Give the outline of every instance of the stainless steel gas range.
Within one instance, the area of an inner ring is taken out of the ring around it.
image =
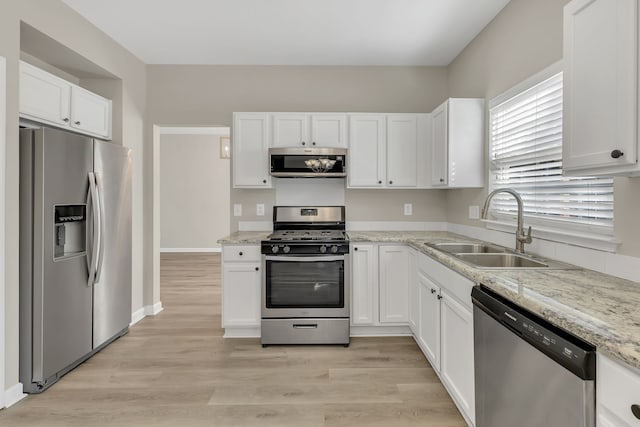
[[[275,206],[273,214],[274,232],[265,240],[261,242],[262,261],[263,265],[261,341],[263,346],[273,344],[349,344],[350,304],[349,300],[350,292],[348,266],[349,245],[345,230],[345,206],[310,207],[306,206]]]

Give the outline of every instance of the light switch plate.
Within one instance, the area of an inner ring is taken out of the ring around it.
[[[238,217],[242,215],[242,205],[240,204],[234,204],[233,207],[233,212],[234,216]]]
[[[478,206],[472,205],[474,206],[469,206],[469,219],[479,219],[480,217],[480,211],[479,206]]]
[[[412,214],[412,209],[413,207],[411,203],[405,203],[404,206],[404,215],[409,216],[413,215]]]
[[[256,204],[256,215],[259,216],[264,216],[265,214],[265,205],[263,204]]]

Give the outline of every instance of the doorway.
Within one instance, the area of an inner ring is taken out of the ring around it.
[[[230,233],[230,181],[231,177],[230,156],[230,127],[172,127],[154,126],[154,246],[154,306],[162,307],[160,303],[160,253],[187,253],[220,252],[220,247],[216,241]]]

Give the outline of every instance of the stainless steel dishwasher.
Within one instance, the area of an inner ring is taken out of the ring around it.
[[[503,298],[480,284],[472,289],[474,327],[476,427],[593,427],[595,423],[595,348],[587,343]]]

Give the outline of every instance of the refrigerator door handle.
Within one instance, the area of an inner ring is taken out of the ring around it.
[[[101,238],[99,228],[100,217],[99,216],[99,202],[97,196],[97,190],[94,172],[88,172],[89,184],[89,188],[87,200],[87,205],[91,201],[92,218],[93,222],[91,231],[92,239],[91,258],[87,257],[88,279],[87,286],[91,286],[95,284],[99,245]]]
[[[102,184],[102,179],[99,172],[94,174],[97,190],[97,196],[99,207],[99,244],[98,261],[96,267],[96,275],[94,283],[96,283],[100,281],[101,274],[104,257],[105,235],[105,218],[104,195]]]

